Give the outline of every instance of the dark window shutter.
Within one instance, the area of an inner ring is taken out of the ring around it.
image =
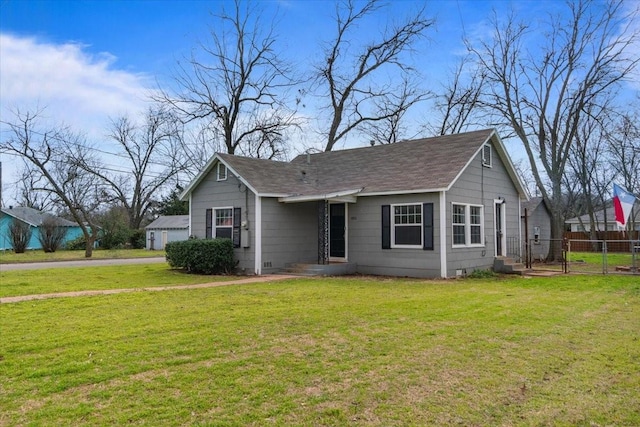
[[[423,215],[423,250],[433,250],[434,248],[433,218],[433,203],[424,203],[422,215]]]
[[[382,205],[382,249],[391,249],[391,230],[390,205]]]
[[[233,246],[238,249],[241,245],[241,208],[238,207],[233,209],[233,235],[232,233]]]
[[[213,209],[206,209],[205,232],[205,238],[210,239],[213,237],[212,229],[213,213]]]

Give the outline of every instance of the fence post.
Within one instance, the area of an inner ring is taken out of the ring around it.
[[[570,256],[571,248],[571,241],[565,238],[564,241],[564,245],[565,251],[563,255],[563,261],[564,267],[563,269],[565,274],[569,273],[568,258]]]
[[[605,239],[603,242],[603,274],[606,275],[608,270],[607,267],[607,242]]]

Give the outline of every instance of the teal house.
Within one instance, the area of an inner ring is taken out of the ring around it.
[[[14,220],[20,221],[30,226],[32,233],[30,241],[28,245],[28,249],[42,249],[39,239],[39,228],[45,220],[54,216],[51,214],[39,211],[35,209],[27,207],[11,207],[0,209],[0,250],[12,250],[13,248],[9,232],[9,227]],[[60,225],[66,228],[67,230],[64,242],[71,241],[83,235],[79,225],[73,222],[60,218],[56,217]]]

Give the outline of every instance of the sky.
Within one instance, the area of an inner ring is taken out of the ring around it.
[[[73,0],[0,0],[0,121],[9,120],[16,109],[25,111],[43,107],[45,116],[53,122],[62,122],[86,133],[89,137],[108,148],[106,133],[109,120],[125,114],[136,114],[148,106],[149,95],[159,88],[168,88],[178,60],[188,57],[199,42],[206,41],[213,22],[212,15],[231,5],[229,1],[165,0]],[[378,26],[388,19],[401,19],[424,5],[428,16],[435,19],[435,25],[417,51],[416,63],[427,81],[442,82],[464,49],[462,38],[472,36],[485,30],[491,10],[525,12],[533,19],[544,19],[547,13],[558,6],[557,1],[523,1],[497,0],[491,1],[453,0],[424,2],[423,1],[390,1],[385,14],[380,16]],[[288,60],[301,64],[313,63],[318,55],[320,43],[331,38],[333,26],[332,16],[335,6],[334,1],[271,0],[258,2],[267,14],[278,13],[277,32]],[[4,190],[15,181],[18,158],[0,152],[3,172],[2,182]],[[378,30],[374,21],[358,29],[363,38]],[[6,138],[6,130],[0,126],[0,137]],[[8,195],[3,190],[3,198],[6,205]]]

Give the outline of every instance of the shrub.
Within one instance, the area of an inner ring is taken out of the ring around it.
[[[8,228],[8,236],[12,244],[13,249],[15,253],[24,253],[27,248],[29,243],[32,236],[32,231],[31,227],[27,224],[21,221],[14,218]]]
[[[136,230],[132,230],[130,234],[129,242],[133,250],[134,249],[144,249],[146,246],[146,233],[144,229],[140,229]]]
[[[172,268],[185,269],[187,272],[199,274],[227,274],[231,272],[235,266],[233,251],[233,242],[229,239],[192,239],[190,240],[171,242],[167,243],[165,247],[167,261]]]
[[[38,239],[45,253],[53,253],[62,246],[65,237],[67,233],[67,228],[61,225],[59,220],[52,216],[45,218],[39,228]]]
[[[80,235],[80,236],[72,240],[67,241],[64,246],[66,250],[85,250],[86,248],[86,240],[84,236],[85,235]]]
[[[498,277],[498,274],[491,270],[475,270],[470,274],[468,276],[469,278],[476,279],[485,279],[494,278]]]

